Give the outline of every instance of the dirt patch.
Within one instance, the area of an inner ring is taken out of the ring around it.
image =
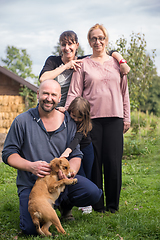
[[[2,153],[4,142],[6,137],[6,133],[0,133],[0,163],[2,160]]]

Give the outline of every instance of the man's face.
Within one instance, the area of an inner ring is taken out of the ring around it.
[[[60,100],[61,96],[60,88],[58,84],[54,84],[56,83],[53,81],[49,81],[47,80],[40,89],[38,93],[39,104],[41,108],[44,112],[48,112],[48,113],[52,111],[56,107]]]

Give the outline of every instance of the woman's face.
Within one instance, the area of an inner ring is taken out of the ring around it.
[[[60,43],[60,47],[62,52],[62,55],[65,60],[70,60],[68,61],[75,59],[76,52],[79,46],[79,43],[74,42],[76,43],[74,43],[70,40],[66,41],[63,42],[63,41]]]
[[[101,29],[97,28],[99,29],[94,29],[92,32],[91,30],[89,43],[93,50],[93,51],[97,51],[100,52],[104,51],[107,44],[107,41],[104,35],[104,34]]]

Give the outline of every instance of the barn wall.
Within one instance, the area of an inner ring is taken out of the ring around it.
[[[14,96],[19,95],[20,87],[21,87],[19,83],[7,76],[0,72],[0,95],[10,95]]]

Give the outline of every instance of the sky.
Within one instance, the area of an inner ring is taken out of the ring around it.
[[[51,55],[59,40],[59,36],[63,31],[72,30],[77,33],[80,45],[84,50],[86,55],[92,53],[87,40],[88,29],[97,23],[102,24],[105,26],[109,34],[109,41],[114,44],[116,40],[122,37],[126,38],[127,42],[130,42],[132,32],[144,34],[147,45],[147,52],[151,54],[152,49],[156,49],[156,55],[155,64],[157,68],[158,75],[160,76],[160,0],[95,0],[81,0],[79,1],[73,0],[0,0],[0,59],[6,57],[6,49],[8,45],[13,46],[19,49],[26,49],[33,63],[32,68],[34,74],[38,76],[42,68],[47,57]],[[0,65],[3,66],[1,59],[0,61]]]

